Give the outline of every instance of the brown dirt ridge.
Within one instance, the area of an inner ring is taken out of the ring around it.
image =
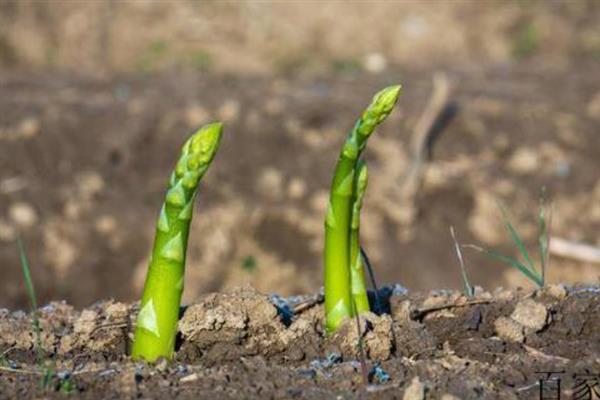
[[[205,295],[183,309],[179,325],[179,342],[174,363],[159,362],[153,366],[131,361],[127,355],[139,305],[105,300],[80,311],[63,302],[52,302],[38,311],[40,334],[35,333],[32,314],[0,310],[0,398],[28,397],[62,398],[69,393],[81,398],[335,398],[361,398],[365,389],[369,398],[520,399],[538,398],[541,383],[546,391],[554,389],[558,378],[564,394],[568,396],[584,376],[597,378],[600,373],[600,287],[551,285],[535,291],[498,289],[489,293],[478,288],[474,297],[466,297],[461,292],[448,290],[410,293],[400,288],[382,290],[389,313],[363,315],[360,321],[362,341],[367,358],[369,385],[365,387],[361,378],[356,320],[349,321],[335,334],[328,337],[324,334],[322,296],[297,296],[287,299],[265,295],[249,286]],[[541,372],[556,372],[547,381]]]

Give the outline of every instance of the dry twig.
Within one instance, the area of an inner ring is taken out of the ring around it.
[[[577,261],[584,262],[595,263],[600,264],[600,248],[587,244],[576,242],[554,237],[551,241],[549,247],[550,253],[557,256],[573,259]]]

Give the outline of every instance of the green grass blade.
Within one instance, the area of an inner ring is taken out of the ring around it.
[[[24,248],[21,238],[17,235],[17,246],[18,250],[26,287],[28,297],[30,301],[32,311],[35,312],[37,311],[37,302],[29,265]]]
[[[491,257],[503,262],[514,268],[518,270],[538,286],[541,287],[543,286],[543,281],[541,277],[537,271],[533,271],[528,268],[522,263],[515,259],[500,253],[493,250],[486,249],[473,245],[466,245],[466,247],[469,247],[486,254]]]
[[[545,282],[546,273],[549,262],[549,251],[551,236],[552,210],[551,205],[547,207],[545,200],[545,188],[543,188],[540,198],[540,204],[538,216],[538,242],[540,254],[542,280]]]
[[[541,265],[542,275],[543,277],[546,268],[546,264],[548,253],[548,229],[546,221],[545,212],[545,208],[542,200],[538,217],[538,224],[539,228],[538,241],[540,253],[540,259]]]
[[[456,253],[458,258],[461,270],[461,273],[465,290],[465,295],[469,297],[474,296],[474,289],[470,284],[460,245],[457,240],[453,226],[451,226],[450,231],[454,244]]]
[[[33,319],[33,326],[36,339],[36,347],[38,362],[41,362],[41,332],[38,313],[37,300],[29,265],[24,247],[20,235],[18,235],[16,241],[23,273],[28,297],[30,302]]]
[[[526,268],[528,268],[532,272],[538,274],[535,268],[532,260],[528,253],[522,240],[515,229],[511,223],[507,212],[502,205],[499,205],[504,219],[504,223],[506,227],[509,232],[512,239],[517,246],[521,254],[524,258],[527,264]]]

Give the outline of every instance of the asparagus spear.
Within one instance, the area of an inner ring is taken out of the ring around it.
[[[355,176],[350,234],[350,264],[351,286],[351,294],[354,299],[355,312],[359,314],[370,310],[365,281],[363,264],[360,249],[360,237],[359,233],[360,221],[360,213],[367,185],[368,177],[366,162],[359,160],[355,168]]]
[[[354,177],[354,172],[357,160],[364,149],[368,138],[374,130],[390,113],[400,94],[400,86],[392,86],[384,89],[375,95],[371,103],[358,120],[347,138],[337,162],[331,187],[329,203],[325,225],[324,276],[326,319],[327,330],[331,332],[335,330],[344,318],[352,315],[350,283],[349,252],[349,234]]]
[[[187,140],[182,149],[181,155],[170,178],[164,202],[157,223],[155,240],[138,317],[132,352],[133,359],[143,359],[152,362],[161,357],[170,359],[173,355],[180,303],[184,282],[185,260],[189,230],[198,183],[208,168],[218,148],[222,132],[222,123],[212,123],[202,127]]]

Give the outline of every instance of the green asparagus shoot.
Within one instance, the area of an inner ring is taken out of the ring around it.
[[[351,281],[350,244],[351,221],[355,190],[355,172],[359,158],[366,145],[368,138],[374,130],[391,112],[400,94],[400,86],[392,86],[384,89],[375,95],[371,103],[358,120],[348,136],[344,144],[337,162],[331,187],[329,203],[325,223],[324,270],[326,322],[328,332],[335,331],[344,318],[353,316]]]
[[[184,284],[184,275],[187,244],[194,203],[199,182],[207,170],[218,148],[222,132],[222,123],[212,123],[202,127],[187,140],[182,149],[181,155],[170,178],[164,202],[157,221],[154,245],[147,275],[138,318],[132,352],[132,358],[153,362],[162,357],[170,360],[174,351],[180,302]]]
[[[353,199],[354,202],[352,210],[350,236],[350,255],[351,293],[354,300],[355,312],[359,314],[370,310],[365,281],[363,264],[360,249],[360,237],[359,233],[360,227],[360,213],[364,195],[366,190],[368,178],[367,168],[366,164],[363,160],[359,160],[355,168],[355,177]]]

